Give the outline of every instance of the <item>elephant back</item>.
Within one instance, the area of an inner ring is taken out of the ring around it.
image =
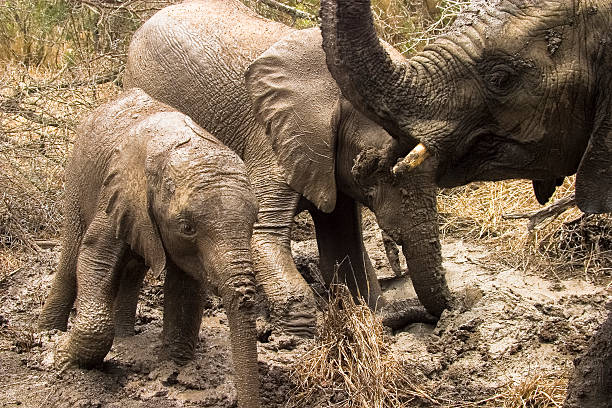
[[[187,114],[196,122],[242,156],[246,137],[257,127],[251,112],[251,103],[244,84],[244,73],[249,63],[280,38],[293,30],[287,26],[264,19],[238,1],[228,0],[208,0],[183,3],[165,8],[157,13],[136,32],[130,45],[124,83],[125,87],[139,87],[155,98]]]
[[[76,203],[80,203],[84,214],[90,215],[95,213],[97,203],[95,199],[101,191],[105,176],[108,172],[115,151],[123,141],[130,129],[138,119],[149,116],[151,113],[170,108],[154,100],[139,89],[133,89],[114,100],[98,107],[84,118],[77,127],[74,146],[66,167],[66,196]]]

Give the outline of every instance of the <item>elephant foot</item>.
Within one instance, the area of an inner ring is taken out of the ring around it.
[[[134,336],[135,333],[134,326],[129,326],[121,327],[123,326],[119,326],[116,328],[116,332],[115,337],[120,338],[124,338]]]
[[[54,366],[61,372],[71,368],[92,368],[101,366],[106,355],[110,349],[112,344],[112,339],[109,341],[92,340],[88,335],[80,338],[73,333],[63,337],[58,344],[55,351],[54,362]]]
[[[285,334],[300,337],[307,339],[313,338],[316,332],[316,317],[307,313],[293,313],[292,315],[288,316],[284,319],[281,318],[277,319],[278,331]]]
[[[197,345],[200,340],[197,331],[195,334],[191,332],[189,336],[177,334],[177,332],[173,331],[174,335],[170,335],[166,332],[162,332],[162,347],[161,360],[171,360],[180,365],[184,365],[194,358]]]
[[[44,318],[39,318],[37,327],[39,332],[45,331],[56,330],[63,331],[63,332],[67,331],[67,323],[61,322],[56,320]]]
[[[415,300],[400,300],[386,305],[381,309],[377,311],[377,315],[381,318],[384,325],[394,330],[399,329],[413,323],[420,323],[437,324],[438,318],[428,313],[426,309]]]
[[[122,307],[115,310],[115,322],[114,327],[115,333],[115,337],[121,337],[121,338],[133,336],[135,334],[136,314],[136,307],[128,308],[127,309]],[[134,298],[137,299],[137,296]],[[136,304],[134,301],[134,305]]]
[[[126,316],[120,315],[116,315],[115,321],[115,337],[124,338],[133,336],[135,333],[135,323],[136,319],[134,313]]]
[[[302,345],[312,340],[310,338],[306,338],[302,336],[291,335],[284,333],[274,333],[269,336],[266,342],[262,346],[267,350],[277,352],[283,350],[289,351],[293,350]]]
[[[172,345],[164,345],[161,357],[162,360],[171,360],[178,365],[185,365],[194,358],[195,352],[195,347],[192,348],[174,344]]]

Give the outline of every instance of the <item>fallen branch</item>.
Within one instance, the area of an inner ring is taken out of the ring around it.
[[[44,114],[40,114],[31,109],[27,108],[21,106],[22,101],[17,99],[12,98],[8,98],[0,101],[0,111],[12,114],[16,114],[26,119],[31,122],[37,123],[44,126],[59,127],[63,125],[52,118],[47,118]]]
[[[0,284],[2,284],[10,279],[10,278],[23,269],[23,267],[20,267],[5,275],[1,277],[0,278]]]
[[[504,214],[502,219],[529,219],[528,227],[528,231],[531,231],[548,218],[553,217],[557,217],[566,210],[576,205],[575,200],[575,196],[573,193],[571,196],[565,197],[542,209],[528,213],[510,214]]]
[[[299,10],[295,8],[274,0],[258,0],[262,3],[272,8],[279,10],[288,14],[292,16],[292,17],[310,20],[313,21],[318,21],[318,16]]]
[[[57,240],[34,240],[34,242],[39,248],[44,249],[50,249],[56,247],[60,245],[60,242]]]
[[[44,84],[27,85],[19,93],[8,99],[16,99],[21,98],[45,91],[54,91],[79,88],[85,86],[100,85],[115,81],[123,71],[123,68],[119,68],[103,75],[98,76],[91,80],[75,81],[58,84],[42,83]]]

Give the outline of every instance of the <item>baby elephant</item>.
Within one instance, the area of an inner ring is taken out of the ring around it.
[[[216,286],[223,300],[228,317],[239,407],[259,407],[259,396],[254,303],[255,288],[250,249],[250,239],[257,212],[256,198],[251,190],[244,165],[238,156],[184,115],[154,100],[138,89],[132,89],[116,100],[98,108],[80,124],[71,160],[66,171],[65,231],[60,265],[40,320],[41,328],[65,328],[68,315],[76,294],[77,315],[74,326],[66,339],[58,348],[56,359],[61,365],[74,364],[85,366],[100,363],[111,348],[117,327],[121,332],[132,328],[139,287],[148,266],[156,275],[165,270],[163,343],[169,355],[177,361],[192,358],[202,318],[202,284],[209,282]]]

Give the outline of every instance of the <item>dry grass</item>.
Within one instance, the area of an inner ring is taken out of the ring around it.
[[[82,116],[120,91],[117,81],[124,64],[125,54],[132,32],[146,17],[174,0],[133,0],[124,4],[115,3],[105,6],[103,2],[93,3],[64,0],[9,0],[0,4],[0,248],[37,250],[34,239],[45,239],[58,236],[62,218],[60,205],[63,188],[64,167],[71,148],[76,125]],[[0,264],[4,274],[8,273],[10,265]]]
[[[385,408],[410,406],[410,402],[418,398],[433,401],[426,391],[416,386],[407,371],[392,353],[381,322],[365,304],[356,304],[347,287],[343,285],[332,285],[329,306],[325,312],[312,349],[295,364],[293,376],[299,384],[288,405],[298,407],[326,407]]]
[[[562,407],[565,397],[567,385],[567,379],[548,376],[541,374],[532,374],[517,382],[512,382],[503,387],[500,393],[489,400],[485,406],[493,408],[558,408]]]
[[[391,44],[401,52],[407,54],[420,50],[444,31],[447,26],[453,21],[470,2],[469,0],[371,0],[376,28],[380,37]],[[259,0],[240,0],[245,4],[264,16],[297,28],[311,27],[317,24],[311,19],[295,18]],[[308,13],[312,16],[319,16],[320,0],[275,0],[297,10]]]
[[[1,73],[0,101],[5,108],[0,111],[0,245],[7,247],[25,245],[31,248],[34,237],[41,239],[58,236],[61,220],[60,200],[63,189],[63,169],[72,145],[74,129],[79,118],[106,99],[117,93],[118,88],[110,83],[102,85],[94,83],[87,72],[72,70],[62,73],[51,71],[45,68],[27,67],[21,64],[7,64]],[[104,75],[106,69],[102,67],[96,69],[97,76]]]
[[[557,217],[547,220],[532,231],[528,231],[526,220],[505,219],[504,215],[530,212],[542,208],[535,199],[531,183],[523,180],[511,180],[502,182],[488,183],[475,183],[462,187],[449,190],[443,190],[439,196],[438,205],[441,218],[441,230],[443,235],[450,235],[478,241],[493,249],[494,255],[500,261],[523,270],[536,270],[545,271],[560,278],[574,276],[579,273],[588,280],[597,279],[609,279],[612,263],[612,244],[611,239],[612,219],[611,215],[586,216],[574,206]],[[570,177],[557,189],[552,201],[571,195],[574,190],[574,178]]]
[[[375,21],[380,37],[392,45],[401,52],[407,55],[420,50],[445,31],[446,27],[460,14],[464,7],[470,4],[470,0],[378,0],[372,2]]]

